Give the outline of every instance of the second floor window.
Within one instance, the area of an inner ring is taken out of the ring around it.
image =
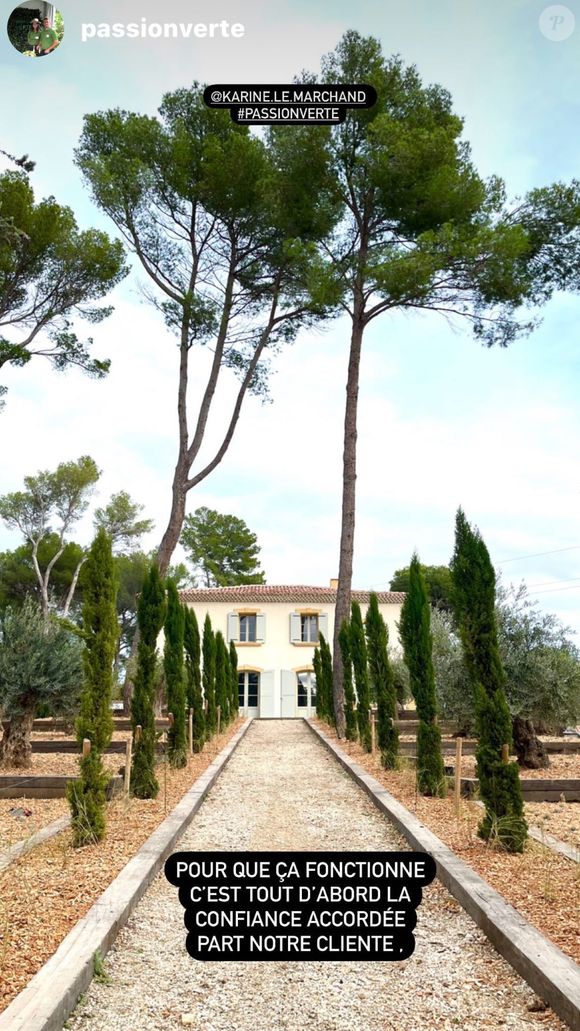
[[[242,644],[253,644],[260,645],[265,642],[266,626],[266,617],[264,613],[256,612],[232,612],[227,614],[227,642],[233,641]]]
[[[301,615],[301,641],[307,643],[318,643],[319,639],[319,630],[318,615]]]
[[[240,642],[256,642],[257,638],[257,618],[255,613],[250,614],[240,614],[239,619],[239,638]]]

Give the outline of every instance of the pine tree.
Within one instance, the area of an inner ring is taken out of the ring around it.
[[[222,732],[228,722],[229,715],[228,696],[228,681],[229,677],[228,656],[223,636],[220,630],[215,633],[215,695],[216,707],[219,706],[220,710],[220,729]]]
[[[398,766],[399,744],[399,733],[395,722],[397,717],[396,693],[392,671],[388,655],[388,629],[379,610],[377,594],[373,592],[370,596],[365,622],[370,679],[377,705],[377,738],[381,756],[381,763],[387,769],[394,769]]]
[[[370,719],[370,694],[366,643],[361,611],[359,603],[353,600],[351,610],[350,635],[350,649],[358,702],[357,707],[357,718],[358,732],[361,744],[367,752],[372,752],[372,743]]]
[[[184,644],[184,613],[175,583],[172,579],[167,579],[167,611],[165,623],[164,670],[165,674],[168,712],[173,713],[173,723],[168,732],[168,757],[170,765],[175,768],[187,766],[187,755],[185,721],[185,681],[183,648]]]
[[[84,661],[84,684],[77,727],[77,738],[80,744],[87,737],[91,743],[90,753],[80,759],[80,780],[68,782],[67,795],[70,806],[74,846],[81,846],[101,840],[105,833],[106,823],[105,815],[106,787],[109,777],[102,765],[102,754],[111,739],[113,723],[110,707],[113,682],[113,667],[119,635],[116,608],[117,586],[110,539],[102,528],[93,541],[86,564],[82,618],[85,643]]]
[[[446,785],[441,745],[441,734],[437,722],[437,708],[434,670],[432,656],[432,637],[430,627],[430,607],[428,594],[418,557],[415,553],[410,564],[409,589],[402,608],[399,628],[404,650],[405,662],[409,670],[411,691],[415,700],[419,722],[417,737],[417,782],[420,792],[425,795],[445,797]]]
[[[453,601],[463,646],[466,664],[473,687],[478,741],[476,763],[481,798],[485,806],[485,815],[477,831],[485,841],[496,836],[509,851],[521,853],[527,836],[518,766],[516,762],[503,762],[502,747],[511,745],[511,718],[505,694],[506,678],[499,652],[495,611],[495,573],[485,544],[478,530],[471,527],[460,507],[456,517],[455,550],[451,565],[453,580]]]
[[[184,642],[186,673],[186,700],[187,708],[192,710],[192,741],[193,751],[197,753],[202,751],[205,740],[205,715],[203,705],[200,662],[201,652],[200,637],[198,623],[194,610],[185,605],[184,610]]]
[[[166,595],[157,564],[153,562],[144,581],[138,604],[138,616],[139,638],[137,658],[137,670],[134,682],[134,691],[131,703],[131,716],[133,735],[131,790],[134,796],[145,799],[156,798],[159,788],[155,773],[155,751],[156,739],[154,705],[157,658],[157,639],[165,621],[166,609]],[[140,739],[136,739],[136,726],[141,726]]]
[[[347,740],[354,741],[358,740],[357,721],[355,706],[356,702],[353,681],[353,674],[350,644],[350,624],[345,620],[342,624],[339,634],[339,644],[342,658],[345,705],[345,734]]]
[[[322,708],[323,714],[322,718],[330,724],[334,724],[333,699],[333,688],[332,657],[329,644],[321,633],[319,636],[320,646],[320,671],[322,691]],[[317,701],[318,699],[318,690],[317,692]]]
[[[230,672],[230,682],[231,686],[230,703],[230,709],[232,716],[232,720],[238,719],[239,713],[239,700],[238,677],[238,660],[237,651],[234,642],[231,640],[229,648]]]
[[[206,732],[208,740],[216,734],[217,724],[215,681],[216,657],[215,640],[209,615],[206,614],[203,631],[202,646],[203,665],[202,680],[204,699],[207,706],[206,717]]]

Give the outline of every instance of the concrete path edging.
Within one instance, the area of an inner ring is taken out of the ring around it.
[[[252,723],[250,718],[242,726],[120,873],[97,900],[85,916],[79,920],[51,957],[0,1016],[0,1031],[59,1031],[93,977],[95,952],[104,956],[187,827]]]
[[[573,1028],[580,1027],[580,967],[538,931],[513,907],[466,863],[438,838],[361,766],[349,758],[336,743],[306,718],[307,726],[394,825],[414,850],[429,852],[436,861],[438,877],[486,935],[494,947],[524,979],[537,994],[547,1002],[558,1016]]]

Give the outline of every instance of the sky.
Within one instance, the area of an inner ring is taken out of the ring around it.
[[[316,0],[220,2],[75,2],[61,6],[66,31],[61,47],[46,60],[23,59],[0,31],[0,147],[13,154],[29,153],[37,163],[31,178],[37,199],[50,194],[73,208],[80,226],[115,229],[93,203],[73,160],[85,113],[114,107],[154,114],[165,91],[200,83],[287,83],[303,69],[314,71],[348,28],[380,38],[384,50],[417,65],[424,81],[441,83],[450,91],[480,174],[503,176],[510,196],[580,174],[580,2],[556,6],[522,0],[485,4],[471,0]],[[539,605],[580,631],[580,392],[580,297],[559,294],[543,309],[540,329],[506,349],[483,349],[463,326],[451,326],[436,315],[389,314],[371,324],[364,341],[360,390],[354,587],[386,589],[395,569],[406,566],[415,548],[425,564],[447,564],[453,551],[454,515],[459,504],[482,532],[495,565],[505,582],[525,580]],[[93,508],[123,488],[142,504],[156,526],[145,544],[154,548],[166,527],[176,449],[177,345],[141,294],[142,278],[135,270],[113,293],[114,314],[91,330],[94,355],[113,359],[107,380],[93,382],[74,370],[58,375],[39,357],[23,369],[1,370],[9,391],[0,422],[0,494],[21,488],[23,476],[90,453],[102,471]],[[269,403],[247,398],[232,447],[217,470],[189,495],[188,512],[203,504],[243,518],[258,537],[267,582],[325,584],[337,574],[340,524],[342,429],[349,337],[348,321],[336,319],[323,331],[305,332],[275,360]],[[242,39],[81,39],[82,23],[139,22],[227,20],[245,25]],[[220,388],[205,455],[217,441],[237,384],[226,377]],[[192,413],[207,370],[207,354],[194,357]],[[0,550],[17,546],[19,536],[0,525]],[[92,526],[87,516],[75,536],[84,543],[90,541]],[[14,5],[0,0],[0,20],[4,25]]]

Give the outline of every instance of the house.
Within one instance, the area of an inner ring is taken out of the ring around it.
[[[210,618],[214,632],[220,630],[227,642],[234,641],[238,654],[238,677],[240,712],[244,715],[262,718],[292,718],[311,715],[315,712],[316,688],[313,670],[313,656],[321,632],[332,648],[337,581],[331,579],[329,587],[256,585],[193,589],[181,591],[181,600],[194,610],[201,630],[207,613]],[[397,624],[405,594],[394,592],[377,592],[380,610],[387,624],[390,642],[398,642]],[[352,598],[360,603],[364,616],[369,598],[369,591],[352,591]]]

